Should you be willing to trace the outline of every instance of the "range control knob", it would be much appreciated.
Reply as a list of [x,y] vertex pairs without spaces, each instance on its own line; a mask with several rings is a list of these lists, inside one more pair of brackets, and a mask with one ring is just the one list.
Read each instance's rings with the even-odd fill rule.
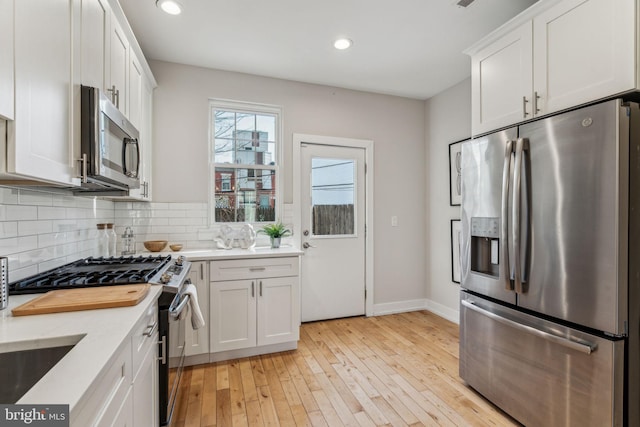
[[167,273],[163,273],[160,278],[160,282],[163,284],[166,284],[170,282],[172,277],[172,275]]
[[182,266],[185,258],[183,257],[185,256],[180,256],[176,259],[175,263],[176,265],[181,266]]

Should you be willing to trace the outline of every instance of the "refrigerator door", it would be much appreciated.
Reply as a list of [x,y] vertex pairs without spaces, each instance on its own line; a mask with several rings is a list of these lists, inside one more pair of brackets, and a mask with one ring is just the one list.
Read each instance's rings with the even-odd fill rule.
[[627,264],[629,125],[628,110],[620,105],[618,99],[520,126],[520,137],[526,141],[523,162],[523,175],[528,176],[523,184],[522,209],[530,219],[521,229],[522,241],[528,242],[520,249],[528,258],[522,271],[522,292],[517,296],[519,306],[560,319],[616,335],[624,335],[627,316]]
[[512,147],[517,137],[517,128],[512,128],[463,143],[462,148],[462,192],[461,215],[462,239],[460,251],[461,259],[461,287],[506,302],[516,304],[516,295],[511,284],[508,257],[507,235],[508,231],[507,222],[503,222],[503,215],[509,210],[510,191],[513,175],[511,171],[514,165]]
[[462,292],[460,311],[460,376],[472,387],[526,426],[623,426],[624,358],[624,340],[609,340],[552,323]]

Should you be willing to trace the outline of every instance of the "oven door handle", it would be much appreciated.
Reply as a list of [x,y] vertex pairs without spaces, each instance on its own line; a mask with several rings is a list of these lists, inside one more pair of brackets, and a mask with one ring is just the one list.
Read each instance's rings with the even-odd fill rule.
[[180,299],[180,301],[175,307],[172,305],[169,310],[169,314],[173,319],[177,319],[180,316],[186,305],[189,301],[191,296],[187,294],[183,294],[184,298]]

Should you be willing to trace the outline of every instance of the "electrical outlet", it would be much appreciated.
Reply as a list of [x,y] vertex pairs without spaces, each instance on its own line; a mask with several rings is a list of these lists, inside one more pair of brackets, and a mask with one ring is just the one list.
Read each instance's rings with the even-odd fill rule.
[[398,225],[398,217],[396,216],[392,216],[391,219],[391,226],[393,227],[397,227]]

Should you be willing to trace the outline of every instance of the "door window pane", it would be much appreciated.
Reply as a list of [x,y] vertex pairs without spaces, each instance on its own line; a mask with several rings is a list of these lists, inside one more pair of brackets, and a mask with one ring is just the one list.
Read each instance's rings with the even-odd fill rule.
[[319,236],[338,235],[353,235],[355,228],[355,208],[354,204],[355,196],[355,161],[350,159],[313,158],[312,163],[311,185],[312,209],[312,233]]

